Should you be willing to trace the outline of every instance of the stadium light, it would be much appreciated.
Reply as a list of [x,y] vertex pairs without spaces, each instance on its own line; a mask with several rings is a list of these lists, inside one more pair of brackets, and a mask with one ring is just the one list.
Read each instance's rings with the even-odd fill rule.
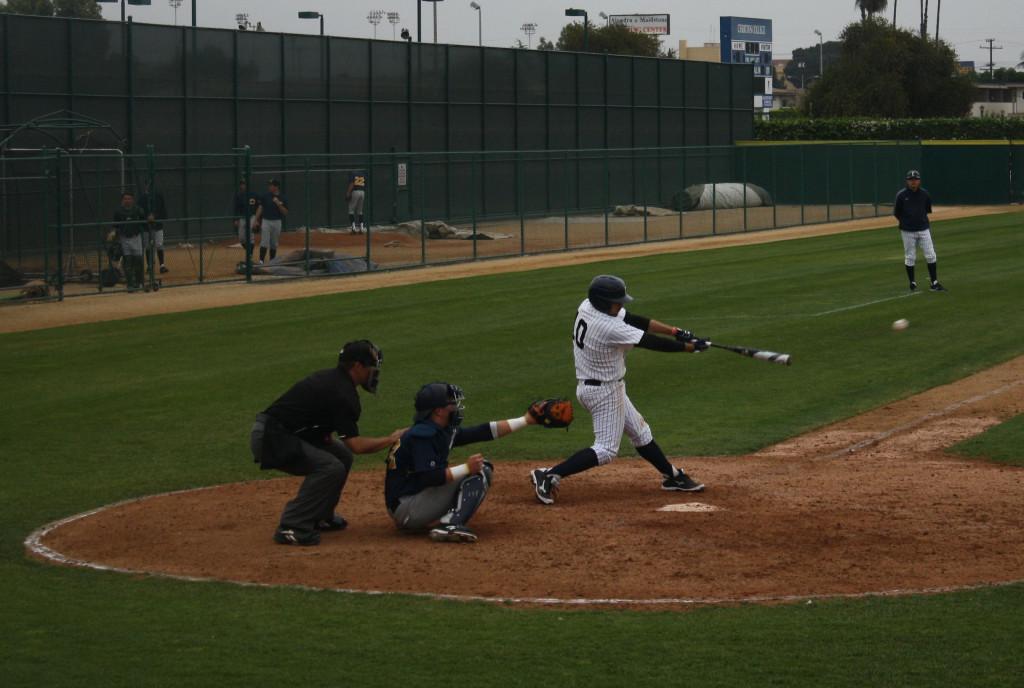
[[481,7],[476,1],[470,2],[470,7],[478,12],[478,43],[482,48],[482,12]]
[[322,13],[315,11],[298,11],[298,18],[303,19],[319,19],[320,36],[324,36],[324,16]]
[[574,8],[569,8],[565,10],[565,16],[572,17],[583,17],[584,27],[584,42],[583,47],[584,51],[588,51],[589,46],[588,15],[586,10]]

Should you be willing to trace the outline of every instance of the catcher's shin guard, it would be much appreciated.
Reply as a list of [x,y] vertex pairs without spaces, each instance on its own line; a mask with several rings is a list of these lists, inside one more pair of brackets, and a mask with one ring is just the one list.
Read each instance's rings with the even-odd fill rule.
[[461,525],[467,524],[485,498],[488,486],[484,474],[476,474],[464,479],[460,485],[453,508],[440,519],[442,524]]

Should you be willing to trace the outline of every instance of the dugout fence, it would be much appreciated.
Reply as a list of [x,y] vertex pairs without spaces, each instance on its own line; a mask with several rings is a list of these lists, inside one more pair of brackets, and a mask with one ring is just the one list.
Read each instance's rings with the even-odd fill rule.
[[[944,188],[957,188],[958,177],[932,167],[932,159],[970,176],[1003,160],[1002,172],[986,172],[1005,203],[1021,188],[1009,165],[1020,157],[1019,146],[955,146],[936,159],[921,142],[860,142],[810,145],[790,144],[533,151],[490,151],[345,155],[260,155],[248,148],[217,154],[161,154],[152,146],[143,154],[49,151],[6,160],[5,203],[10,209],[2,260],[14,273],[43,281],[55,297],[125,289],[124,282],[104,283],[104,272],[118,267],[110,220],[124,186],[140,194],[148,185],[166,199],[167,217],[163,219],[169,273],[149,272],[150,285],[168,286],[226,281],[258,281],[343,274],[779,228],[888,214],[906,169],[920,168],[940,203],[947,203]],[[269,178],[279,179],[290,209],[275,262],[259,265],[260,235],[252,254],[243,248],[247,218],[235,216],[232,202],[240,180],[247,180],[250,191],[263,191]],[[371,189],[364,210],[367,233],[352,234],[344,207],[345,185],[332,181],[356,170],[365,172]],[[15,295],[20,284],[12,284],[6,296]],[[976,202],[995,202],[996,196],[984,196]],[[977,148],[985,154],[976,164]]]

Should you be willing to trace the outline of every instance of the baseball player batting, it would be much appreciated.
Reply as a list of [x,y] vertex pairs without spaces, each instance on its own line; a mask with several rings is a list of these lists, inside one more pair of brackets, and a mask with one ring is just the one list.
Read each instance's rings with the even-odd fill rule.
[[663,475],[663,490],[694,492],[703,491],[704,485],[695,481],[682,470],[672,465],[654,439],[650,427],[628,397],[625,385],[625,354],[634,347],[666,352],[699,352],[708,348],[708,342],[676,327],[625,311],[624,304],[634,300],[627,294],[625,282],[617,276],[599,275],[591,281],[587,297],[580,305],[573,325],[572,336],[577,382],[577,398],[593,416],[594,444],[577,452],[555,467],[531,471],[531,478],[538,501],[547,505],[553,504],[560,481],[570,476],[610,462],[616,457],[623,432],[627,435],[639,454]]

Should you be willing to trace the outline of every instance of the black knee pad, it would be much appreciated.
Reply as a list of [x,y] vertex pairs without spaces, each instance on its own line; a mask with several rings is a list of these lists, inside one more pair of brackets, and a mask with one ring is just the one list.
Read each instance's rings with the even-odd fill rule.
[[462,480],[452,509],[442,517],[441,522],[446,524],[465,525],[479,507],[486,495],[487,489],[487,481],[483,475],[476,474]]

